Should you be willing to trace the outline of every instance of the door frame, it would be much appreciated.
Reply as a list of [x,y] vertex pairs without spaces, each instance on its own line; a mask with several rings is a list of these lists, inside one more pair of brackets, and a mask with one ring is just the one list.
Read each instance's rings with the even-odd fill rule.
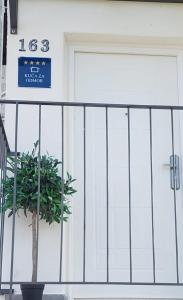
[[[158,44],[154,43],[150,44],[149,41],[142,43],[124,44],[126,43],[114,44],[109,42],[101,45],[99,42],[94,43],[72,42],[73,41],[66,42],[66,56],[65,73],[67,78],[66,83],[66,97],[68,102],[75,102],[75,56],[77,53],[116,54],[138,55],[157,56],[170,56],[176,58],[177,66],[177,78],[178,102],[180,106],[183,106],[183,45],[170,45],[162,43],[161,45],[158,38]],[[69,300],[78,299],[117,299],[122,299],[121,295],[115,295],[115,286],[104,286],[101,288],[102,292],[97,292],[90,286],[82,286],[77,290],[71,286],[68,286],[67,291]],[[73,255],[73,249],[72,245],[73,235],[73,220],[71,214],[69,225],[67,229],[67,234],[68,238],[67,245],[69,248],[68,255],[70,258],[67,265],[69,269],[68,276],[73,274],[73,265],[72,261]],[[130,299],[146,298],[150,299],[146,289],[142,294],[141,289],[143,287],[134,286]],[[170,299],[181,298],[179,289],[178,293],[176,287],[173,287],[169,292],[165,290],[163,299]],[[157,299],[161,297],[163,287],[154,287],[155,290],[151,297]],[[129,287],[124,285],[121,290],[123,293],[123,299],[129,299],[128,291]],[[69,169],[72,170],[73,166],[73,155],[72,150],[73,148],[70,144],[69,151],[69,157],[72,158],[68,164],[70,164]],[[72,112],[67,115],[67,125],[71,128],[73,127],[73,123]],[[183,119],[180,122],[180,132],[183,132]],[[181,141],[181,152],[183,156],[183,138]],[[71,129],[68,129],[70,138],[72,141]],[[183,287],[178,287],[183,292]]]

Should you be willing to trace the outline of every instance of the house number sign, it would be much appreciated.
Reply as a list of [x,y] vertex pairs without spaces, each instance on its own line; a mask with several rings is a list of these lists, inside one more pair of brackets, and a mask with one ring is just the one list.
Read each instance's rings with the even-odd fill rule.
[[19,51],[22,52],[26,52],[28,50],[31,52],[35,52],[39,50],[42,52],[48,52],[50,49],[50,43],[48,39],[44,39],[40,41],[36,39],[32,39],[26,43],[25,44],[25,39],[20,39],[19,42],[20,42],[20,46]]

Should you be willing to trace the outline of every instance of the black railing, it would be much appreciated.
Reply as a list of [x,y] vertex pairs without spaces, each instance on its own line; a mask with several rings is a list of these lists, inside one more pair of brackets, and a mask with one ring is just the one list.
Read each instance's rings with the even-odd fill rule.
[[[6,163],[7,155],[10,151],[10,150],[4,127],[4,126],[1,115],[0,116],[0,204],[1,212],[5,201],[3,191],[3,180],[5,180],[6,174]],[[5,217],[4,213],[1,213],[0,220],[0,293],[2,294],[7,292],[7,291],[1,288],[2,274],[3,254],[4,233],[4,229]]]
[[[38,196],[37,209],[39,213],[40,189],[40,159],[45,142],[54,150],[54,144],[60,138],[60,157],[62,161],[62,179],[69,167],[73,171],[75,176],[78,196],[72,200],[73,205],[79,201],[80,208],[72,217],[73,226],[78,227],[79,237],[76,241],[78,249],[72,258],[67,253],[67,247],[64,241],[64,225],[62,220],[59,234],[60,242],[60,247],[55,249],[58,253],[57,269],[58,279],[38,280],[47,284],[100,284],[129,285],[158,285],[183,286],[183,260],[181,254],[183,247],[181,236],[182,231],[181,214],[182,185],[181,172],[181,158],[178,166],[174,156],[181,157],[181,123],[183,119],[183,106],[166,106],[93,103],[3,100],[2,102],[10,112],[6,118],[6,126],[11,142],[11,149],[14,153],[15,167],[13,207],[13,216],[11,228],[11,235],[4,237],[4,215],[1,216],[0,261],[0,280],[2,285],[10,285],[10,289],[16,284],[27,282],[21,275],[18,280],[14,267],[16,263],[15,250],[15,239],[19,233],[16,229],[16,195],[17,191],[16,178],[18,152],[30,150],[29,138],[32,134],[39,142],[38,177]],[[89,242],[92,228],[97,229],[93,237],[96,238],[96,232],[100,230],[101,238],[105,237],[101,247],[104,260],[100,268],[100,275],[95,275],[96,270],[91,271],[89,265],[90,256],[95,250],[90,249]],[[120,254],[116,264],[123,263],[118,276],[114,274],[115,267],[111,266],[115,258],[115,242],[110,240],[116,235],[115,241],[125,240],[125,246],[117,246]],[[64,265],[66,260],[80,260],[74,276],[66,275],[68,266]],[[95,215],[97,201],[101,210],[102,226],[95,221],[88,221],[90,213]],[[4,175],[7,146],[2,138],[5,134],[3,129],[1,144],[4,154],[1,164],[2,176]],[[25,108],[27,117],[34,113],[28,132],[20,119],[25,116]],[[11,253],[8,259],[3,249],[4,238],[9,240],[8,246]],[[115,218],[112,214],[115,209],[123,214],[117,217],[119,225],[117,228],[113,225]],[[170,265],[168,271],[170,275],[163,277],[167,271],[162,264],[165,255]],[[8,261],[10,270],[3,276],[3,260]],[[144,260],[139,267],[137,265],[143,256],[142,251],[148,258],[144,267]],[[40,224],[41,220],[37,219],[37,236],[41,239]],[[39,260],[40,252],[38,239],[37,246],[39,256],[37,252],[37,273],[39,273]],[[14,118],[14,123],[12,137],[9,128]],[[55,128],[50,136],[47,135],[51,127]],[[140,225],[141,219],[144,219],[144,228]],[[49,115],[53,107],[57,109]],[[92,212],[90,203],[94,203]],[[53,114],[61,119],[54,119]],[[78,224],[74,218],[77,214]],[[141,242],[147,246],[140,247]],[[176,181],[181,185],[177,188]],[[35,132],[33,126],[38,126]],[[79,161],[80,166],[74,166]],[[114,210],[113,203],[117,203]],[[148,242],[142,237],[144,234]],[[98,194],[94,189],[99,189]],[[48,109],[46,114],[44,108]],[[42,127],[44,122],[46,127]],[[125,260],[122,253],[126,256]]]

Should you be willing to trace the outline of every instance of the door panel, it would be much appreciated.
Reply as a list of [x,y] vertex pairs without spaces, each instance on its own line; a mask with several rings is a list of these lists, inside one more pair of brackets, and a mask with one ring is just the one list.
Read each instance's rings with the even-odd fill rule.
[[89,53],[81,53],[77,52],[75,55],[75,93],[74,98],[79,101],[83,100],[88,101],[99,102],[140,104],[175,105],[178,101],[177,78],[177,61],[176,57],[171,56],[119,54]]
[[[182,265],[182,258],[179,250],[182,246],[181,207],[182,190],[176,191],[176,199],[179,210],[177,214],[178,245],[176,246],[174,194],[170,187],[170,173],[167,164],[172,153],[172,142],[171,111],[152,110],[152,131],[150,131],[150,110],[131,109],[129,116],[127,109],[108,108],[108,191],[106,179],[107,172],[106,167],[106,112],[104,108],[86,108],[86,173],[86,268],[86,281],[107,281],[107,191],[109,204],[108,224],[109,264],[109,282],[130,282],[130,217],[131,219],[131,244],[132,282],[154,282],[153,262],[156,268],[155,277],[157,282],[176,282],[177,277],[176,262],[176,249],[179,251],[179,269]],[[177,74],[177,63],[175,57],[165,56],[91,53],[77,53],[75,55],[75,91],[74,100],[81,102],[88,102],[171,105],[178,105]],[[73,249],[73,267],[72,280],[82,280],[83,272],[83,250],[82,246],[83,236],[83,223],[79,216],[83,216],[84,202],[83,183],[83,150],[84,144],[82,136],[83,125],[83,113],[80,108],[80,113],[74,113],[74,162],[74,174],[77,179],[77,194],[73,209],[73,227],[74,244],[80,244]],[[176,154],[181,155],[179,142],[180,138],[180,113],[174,113],[174,143]],[[150,134],[152,134],[152,157],[150,152],[151,147]],[[153,233],[154,235],[154,254],[153,251]],[[129,179],[129,162],[130,164],[130,182]],[[74,257],[78,258],[75,265]],[[130,128],[130,138],[129,135],[128,124]],[[129,208],[129,196],[131,203]],[[152,204],[154,212],[152,216]],[[151,169],[151,158],[153,168]]]

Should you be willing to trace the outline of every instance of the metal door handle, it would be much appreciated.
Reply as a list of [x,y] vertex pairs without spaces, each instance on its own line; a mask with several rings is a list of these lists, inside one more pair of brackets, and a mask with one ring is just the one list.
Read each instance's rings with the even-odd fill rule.
[[171,155],[170,158],[170,165],[169,163],[170,171],[170,181],[171,189],[172,189],[175,190],[173,189],[179,190],[180,188],[180,159],[178,155]]

